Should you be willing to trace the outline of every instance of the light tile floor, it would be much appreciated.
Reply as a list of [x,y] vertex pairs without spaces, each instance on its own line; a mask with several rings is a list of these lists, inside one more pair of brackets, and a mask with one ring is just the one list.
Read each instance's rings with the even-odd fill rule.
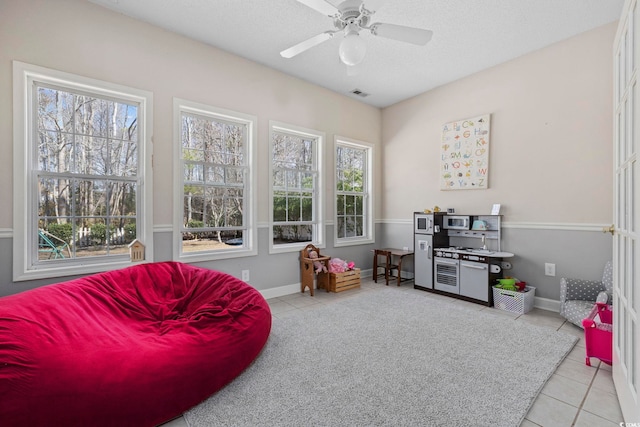
[[[521,315],[432,293],[426,293],[428,297],[462,305],[474,310],[481,310],[512,319],[518,322],[527,322],[565,332],[581,339],[558,368],[541,391],[520,427],[596,427],[619,426],[622,418],[612,379],[611,367],[595,358],[591,358],[591,368],[585,364],[585,344],[582,330],[564,319],[556,313],[535,308],[527,314]],[[385,285],[364,277],[360,288],[338,293],[328,293],[323,290],[316,290],[314,298],[310,296],[308,291],[304,294],[298,293],[268,300],[273,317],[282,318],[349,298],[356,298],[364,293],[384,289]],[[401,292],[419,292],[424,296],[425,292],[413,288],[412,282],[404,282],[401,287],[388,286]],[[163,427],[188,427],[183,417],[179,417],[163,425]]]

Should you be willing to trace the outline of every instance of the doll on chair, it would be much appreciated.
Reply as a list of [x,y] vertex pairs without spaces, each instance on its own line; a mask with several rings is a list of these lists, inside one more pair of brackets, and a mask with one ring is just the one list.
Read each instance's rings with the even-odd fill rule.
[[[314,261],[313,263],[316,274],[318,274],[322,272],[326,273],[327,272],[327,268],[326,267],[323,263],[318,261]],[[308,254],[309,258],[312,259],[316,259],[318,258],[318,254],[315,250],[310,250]]]

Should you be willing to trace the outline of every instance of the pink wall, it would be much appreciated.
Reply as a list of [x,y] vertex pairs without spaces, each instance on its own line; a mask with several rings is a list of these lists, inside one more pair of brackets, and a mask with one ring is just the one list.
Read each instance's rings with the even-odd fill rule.
[[[617,23],[612,23],[396,104],[383,110],[383,218],[390,220],[407,220],[412,212],[437,205],[443,208],[452,207],[461,213],[489,213],[493,203],[502,203],[505,221],[524,223],[565,223],[584,224],[611,223],[613,202],[612,46]],[[489,190],[440,191],[439,186],[439,167],[441,128],[446,122],[491,113],[491,132]]]

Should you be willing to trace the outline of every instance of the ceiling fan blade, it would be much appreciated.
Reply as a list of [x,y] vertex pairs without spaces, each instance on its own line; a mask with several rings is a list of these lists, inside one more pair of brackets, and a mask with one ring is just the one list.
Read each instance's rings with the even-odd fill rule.
[[329,39],[333,37],[335,31],[326,31],[328,32],[321,33],[280,52],[280,55],[285,58],[291,58]]
[[402,41],[418,45],[424,45],[432,39],[433,31],[392,24],[380,23],[376,23],[370,26],[371,33],[376,36]]
[[298,2],[303,4],[317,11],[322,14],[332,17],[340,13],[336,7],[324,0],[297,0]]

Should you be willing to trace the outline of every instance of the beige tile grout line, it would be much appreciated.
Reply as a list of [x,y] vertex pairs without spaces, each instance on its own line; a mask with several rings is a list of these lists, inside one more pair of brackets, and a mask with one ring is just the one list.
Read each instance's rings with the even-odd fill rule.
[[[587,398],[595,380],[598,373],[601,368],[601,363],[599,360],[598,366],[595,372],[581,401],[578,407],[578,410],[572,422],[571,427],[575,426],[576,423],[579,417],[585,402]],[[566,319],[560,326],[557,330],[558,331],[567,323]],[[586,359],[586,353],[585,356]],[[577,342],[576,345],[577,347]],[[565,359],[566,361],[566,356]]]
[[596,371],[582,400],[578,408],[578,410],[574,419],[571,425],[572,427],[575,426],[576,422],[580,415],[580,413],[587,398],[592,387],[599,370],[601,369],[599,365],[596,369]]

